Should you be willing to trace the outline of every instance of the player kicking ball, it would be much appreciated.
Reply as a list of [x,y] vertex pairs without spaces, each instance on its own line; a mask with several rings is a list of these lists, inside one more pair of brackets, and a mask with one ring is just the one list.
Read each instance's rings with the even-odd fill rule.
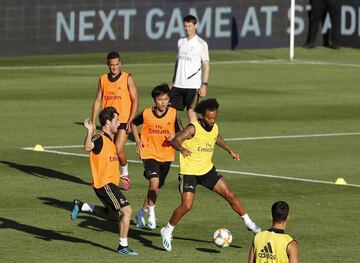
[[[170,95],[170,89],[166,83],[153,88],[151,95],[156,106],[150,108],[146,108],[134,118],[131,125],[132,131],[137,145],[136,150],[143,162],[144,168],[144,177],[148,180],[149,184],[148,190],[143,204],[136,216],[137,228],[145,228],[145,221],[144,217],[145,213],[149,212],[147,224],[148,228],[155,230],[156,226],[155,205],[160,188],[164,185],[167,175],[169,171],[171,162],[175,160],[175,150],[168,141],[175,136],[175,132],[178,131],[176,109],[169,107]],[[138,132],[137,126],[142,125],[141,130],[141,138]]]
[[239,154],[226,144],[223,138],[219,135],[218,126],[215,122],[217,117],[219,105],[216,99],[208,99],[200,102],[195,108],[195,112],[201,115],[199,119],[190,123],[184,130],[177,134],[171,142],[174,148],[180,152],[179,188],[181,196],[181,205],[175,209],[167,225],[161,229],[161,235],[163,247],[168,251],[172,251],[172,233],[176,225],[186,213],[190,211],[193,205],[195,196],[195,192],[197,185],[201,185],[215,192],[226,200],[235,212],[240,215],[248,229],[254,233],[260,232],[261,228],[256,225],[250,218],[245,209],[240,199],[234,195],[225,182],[224,178],[218,174],[212,162],[212,157],[214,150],[216,144],[228,152],[234,160],[240,160]]

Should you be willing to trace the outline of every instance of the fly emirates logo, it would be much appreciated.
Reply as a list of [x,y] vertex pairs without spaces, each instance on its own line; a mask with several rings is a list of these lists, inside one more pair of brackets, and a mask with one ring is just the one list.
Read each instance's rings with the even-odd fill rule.
[[[162,126],[164,125],[155,125],[155,129],[153,128],[149,128],[148,132],[150,133],[148,134],[155,134],[164,135],[162,134],[169,135],[170,133],[170,131],[164,127]],[[170,123],[169,124],[170,126]]]
[[197,151],[202,152],[213,152],[214,148],[211,144],[207,143],[206,142],[205,147],[199,146],[198,145]]
[[121,100],[121,96],[112,91],[110,92],[108,92],[105,96],[104,94],[104,99],[107,100]]

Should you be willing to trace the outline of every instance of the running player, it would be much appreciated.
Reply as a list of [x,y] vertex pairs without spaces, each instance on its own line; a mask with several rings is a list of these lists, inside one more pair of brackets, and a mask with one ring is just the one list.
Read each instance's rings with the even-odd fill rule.
[[[153,88],[151,95],[155,103],[154,107],[144,109],[141,113],[136,116],[132,122],[132,130],[137,146],[136,150],[143,162],[144,168],[144,176],[149,182],[148,191],[144,201],[143,206],[136,215],[137,227],[144,228],[145,226],[144,213],[149,212],[147,224],[148,228],[155,230],[156,226],[155,205],[160,188],[164,185],[167,174],[168,174],[171,162],[175,159],[175,151],[168,140],[173,138],[178,130],[176,118],[176,109],[169,107],[170,93],[170,89],[166,83]],[[140,138],[137,128],[137,126],[142,125]]]

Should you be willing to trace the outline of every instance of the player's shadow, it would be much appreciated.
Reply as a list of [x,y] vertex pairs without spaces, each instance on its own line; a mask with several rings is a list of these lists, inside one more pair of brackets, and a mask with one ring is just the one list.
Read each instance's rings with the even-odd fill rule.
[[2,163],[6,165],[8,165],[8,167],[16,169],[24,173],[30,174],[30,175],[38,177],[45,179],[53,178],[73,182],[71,183],[76,183],[80,184],[89,185],[89,182],[87,182],[79,178],[72,175],[66,174],[62,172],[51,169],[38,166],[26,165],[5,161],[0,161],[0,163]]
[[[95,216],[95,215],[84,213],[79,213],[77,221],[79,226],[93,231],[105,231],[113,233],[118,235],[118,226],[117,222],[112,222]],[[156,250],[165,250],[160,246],[156,246],[151,239],[147,237],[154,237],[159,240],[158,244],[161,244],[160,237],[159,229],[153,230],[153,231],[146,229],[138,229],[135,227],[135,223],[132,219],[130,223],[132,227],[129,232],[129,237],[133,238],[137,240],[142,244],[147,247],[152,248]],[[39,200],[43,201],[43,204],[54,207],[59,208],[70,211],[72,206],[72,202],[68,201],[62,201],[54,198],[48,197],[38,197]],[[174,237],[175,240],[181,240],[213,244],[213,241],[199,239],[179,237]],[[219,253],[215,250],[204,248],[195,248],[198,250],[203,252],[212,253]],[[239,246],[231,245],[231,247],[242,248]]]
[[82,243],[91,245],[95,247],[101,248],[106,250],[115,251],[110,248],[94,242],[71,236],[62,234],[66,232],[59,232],[55,231],[24,224],[7,218],[0,217],[0,229],[12,229],[33,235],[35,238],[40,239],[46,241],[60,240],[75,243]]
[[196,248],[196,250],[207,253],[220,253],[220,251],[219,250],[204,248]]
[[[115,222],[108,221],[94,216],[83,213],[80,213],[77,221],[79,226],[85,228],[95,231],[105,231],[110,232],[116,234],[118,233],[118,224]],[[44,204],[53,207],[63,209],[69,211],[69,216],[72,206],[72,202],[68,201],[62,201],[54,198],[48,197],[38,197]],[[141,231],[130,229],[129,233],[129,237],[133,238],[139,241],[144,245],[148,247],[151,247],[157,250],[162,250],[161,248],[156,246],[152,245],[152,241],[143,236],[147,233]],[[135,226],[135,221],[131,220],[130,224]],[[152,233],[148,233],[150,234],[157,235]]]
[[62,201],[54,198],[48,197],[39,197],[37,198],[43,202],[43,204],[57,208],[60,208],[66,210],[71,211],[72,205],[72,201]]
[[[96,231],[106,231],[118,234],[118,225],[116,222],[112,222],[105,220],[101,219],[97,217],[84,214],[86,215],[79,215],[79,220],[81,220],[79,224],[77,224],[81,227]],[[135,223],[134,221],[131,221],[131,225],[133,226],[129,231],[128,236],[139,241],[142,244],[147,247],[152,248],[156,250],[163,250],[163,248],[159,246],[154,245],[152,240],[147,237],[157,237],[160,241],[160,235],[158,232],[154,232],[148,231],[144,229],[137,229],[134,227]]]

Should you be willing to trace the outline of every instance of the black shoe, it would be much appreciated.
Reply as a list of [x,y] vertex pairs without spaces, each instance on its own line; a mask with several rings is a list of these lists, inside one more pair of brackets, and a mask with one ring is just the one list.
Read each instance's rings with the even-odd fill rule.
[[123,247],[119,245],[118,250],[117,248],[117,253],[125,255],[136,256],[137,256],[140,254],[136,252],[129,247],[130,246]]
[[313,43],[308,43],[304,45],[303,48],[310,49],[316,48],[316,45]]

